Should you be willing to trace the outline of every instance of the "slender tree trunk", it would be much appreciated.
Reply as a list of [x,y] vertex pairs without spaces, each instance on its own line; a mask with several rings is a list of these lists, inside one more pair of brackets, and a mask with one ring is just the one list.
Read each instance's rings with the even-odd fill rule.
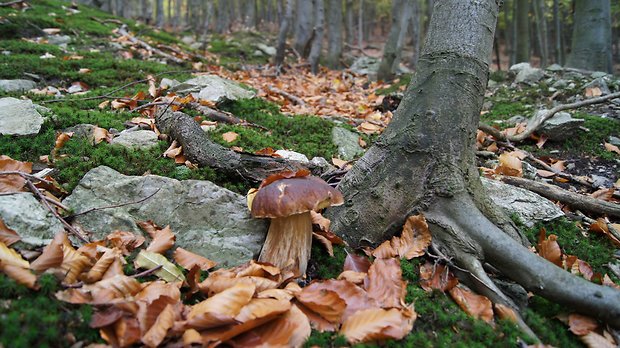
[[578,0],[576,1],[571,53],[566,66],[583,69],[602,71],[611,73],[613,68],[612,64],[611,45],[611,11],[610,0]]
[[559,0],[554,0],[553,3],[554,30],[555,43],[555,48],[554,53],[555,63],[562,65],[564,64],[562,50],[561,26],[559,11]]
[[319,61],[321,53],[324,36],[324,25],[325,27],[324,18],[325,17],[324,10],[324,0],[314,0],[315,15],[314,16],[315,19],[314,32],[311,49],[309,56],[309,61],[311,66],[311,70],[313,74],[317,74],[319,70]]
[[296,16],[294,38],[294,49],[304,57],[308,56],[313,32],[312,29],[314,21],[313,0],[297,0]]
[[545,68],[548,64],[548,33],[546,17],[546,6],[544,0],[534,0],[533,4],[535,12],[537,33],[537,38],[541,60],[541,67]]
[[286,11],[281,23],[280,26],[278,37],[276,54],[274,60],[274,65],[277,67],[281,67],[284,61],[286,46],[286,39],[293,16],[293,11],[295,4],[295,0],[287,0],[286,5]]
[[156,26],[160,28],[163,27],[164,23],[164,5],[163,0],[156,0]]
[[503,36],[504,41],[505,45],[505,53],[508,57],[509,61],[509,65],[514,63],[512,60],[514,47],[513,34],[514,25],[513,24],[514,18],[511,14],[513,7],[513,0],[508,0],[504,2],[503,9],[503,13],[505,25]]
[[394,78],[395,68],[399,63],[401,53],[405,35],[407,31],[406,26],[410,19],[412,12],[412,4],[413,0],[393,0],[392,7],[392,23],[389,35],[384,48],[383,56],[378,69],[377,76],[378,80],[388,81]]
[[529,0],[515,0],[516,4],[515,14],[516,28],[516,49],[515,47],[516,55],[516,63],[529,61],[530,55],[530,34],[529,29],[530,25],[529,14]]
[[413,52],[410,61],[410,65],[413,69],[417,66],[417,62],[419,57],[422,36],[421,29],[422,18],[420,0],[414,0],[413,3],[411,22],[412,33],[413,43]]
[[206,36],[209,32],[212,21],[213,11],[214,13],[213,1],[211,0],[206,0],[205,11],[202,27],[203,33],[203,43],[206,49],[206,42],[207,38]]
[[230,2],[226,0],[225,1],[219,0],[217,8],[216,27],[216,31],[219,33],[223,33],[228,31],[230,20],[229,15],[230,13],[229,6],[231,6]]
[[244,22],[246,26],[246,27],[255,29],[257,26],[258,21],[257,20],[257,0],[244,0],[245,8],[245,15]]
[[363,30],[364,24],[364,0],[359,0],[358,22],[358,36],[357,43],[361,51],[362,49],[362,52],[364,48],[363,41],[364,33],[363,35],[364,28]]
[[345,176],[339,186],[344,195],[345,204],[331,209],[326,213],[332,222],[331,228],[340,233],[350,246],[376,245],[400,231],[405,220],[411,214],[424,213],[433,237],[434,247],[470,273],[470,280],[485,284],[479,290],[495,301],[516,308],[513,302],[498,289],[482,267],[483,262],[530,290],[579,312],[597,316],[615,326],[620,326],[620,291],[592,283],[571,274],[534,254],[526,247],[527,241],[510,220],[487,196],[480,181],[474,153],[477,127],[488,77],[493,38],[499,6],[497,0],[443,0],[436,2],[429,30],[416,73],[387,129]]
[[342,53],[343,29],[342,0],[329,0],[329,6],[327,19],[328,27],[328,41],[327,66],[332,69],[340,69],[340,61]]
[[345,5],[346,5],[345,9],[346,23],[346,42],[349,46],[353,46],[355,41],[354,22],[354,15],[353,0],[346,0]]

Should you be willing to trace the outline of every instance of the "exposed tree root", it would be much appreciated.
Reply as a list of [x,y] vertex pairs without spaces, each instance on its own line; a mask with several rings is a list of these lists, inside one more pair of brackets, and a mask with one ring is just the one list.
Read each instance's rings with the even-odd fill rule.
[[522,178],[505,176],[502,181],[515,186],[521,187],[539,194],[551,200],[556,200],[582,210],[599,214],[605,214],[609,216],[620,217],[620,205],[594,198],[582,195],[565,190],[557,186]]
[[272,157],[255,155],[247,153],[237,153],[211,141],[199,125],[193,118],[181,112],[166,111],[157,114],[155,118],[158,129],[180,143],[187,159],[202,166],[206,166],[216,168],[230,175],[241,177],[252,182],[258,182],[270,175],[285,170],[297,170],[303,168],[308,168],[316,174],[320,174],[321,169],[310,164],[303,164],[299,162]]

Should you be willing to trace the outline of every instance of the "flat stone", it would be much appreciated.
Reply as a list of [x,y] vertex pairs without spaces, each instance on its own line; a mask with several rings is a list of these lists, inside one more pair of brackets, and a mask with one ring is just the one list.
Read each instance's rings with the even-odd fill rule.
[[180,82],[174,79],[164,78],[161,79],[160,86],[162,88],[172,88],[177,86],[181,83]]
[[372,57],[363,56],[356,59],[353,63],[349,69],[355,74],[364,75],[369,75],[376,74],[379,68],[380,60]]
[[267,220],[251,219],[245,197],[206,181],[196,180],[178,180],[154,175],[136,176],[125,176],[108,167],[100,166],[89,171],[82,179],[71,195],[62,202],[78,213],[91,208],[120,204],[139,200],[155,193],[152,197],[138,204],[133,204],[94,212],[76,217],[74,224],[94,234],[94,238],[100,238],[117,229],[142,234],[136,222],[151,220],[161,226],[169,225],[176,236],[176,245],[216,261],[222,268],[245,263],[259,252],[265,237],[268,225]]
[[72,40],[71,36],[66,35],[52,35],[47,37],[48,43],[52,45],[65,46],[70,43]]
[[546,70],[554,72],[562,71],[563,69],[563,67],[561,65],[557,64],[552,64],[546,68]]
[[36,88],[36,84],[34,81],[22,79],[16,79],[14,80],[0,80],[0,91],[9,92],[21,92],[28,91],[32,89]]
[[215,102],[221,102],[225,100],[234,100],[251,98],[255,97],[255,93],[242,87],[236,82],[213,75],[202,75],[186,81],[170,89],[180,94],[187,94],[191,93],[195,98]]
[[310,162],[307,157],[303,154],[294,151],[286,150],[276,150],[275,153],[285,159],[290,160],[297,161],[306,164]]
[[517,74],[523,70],[526,69],[530,69],[532,68],[529,62],[522,62],[512,65],[509,69],[509,71],[515,74]]
[[544,73],[542,69],[530,67],[525,67],[520,71],[519,71],[515,79],[515,83],[524,83],[533,84],[538,82],[544,77]]
[[[584,124],[585,120],[573,118],[568,112],[558,112],[552,117],[544,122],[537,132],[547,135],[548,139],[554,141],[560,141],[568,139],[576,135],[580,132],[580,127]],[[537,118],[539,114],[548,111],[543,109],[538,111],[536,116],[533,118]]]
[[43,117],[35,107],[31,100],[24,100],[8,97],[6,98],[0,98],[0,134],[7,135],[31,135],[38,134],[44,121]]
[[599,88],[601,92],[601,95],[606,95],[611,93],[611,92],[606,81],[604,77],[600,77],[593,80],[584,86],[584,90],[591,88]]
[[261,51],[269,56],[275,56],[276,52],[276,48],[271,46],[266,45],[262,43],[257,43],[259,44],[256,44],[257,49]]
[[0,216],[6,225],[17,232],[22,238],[22,242],[31,245],[42,245],[53,238],[56,233],[64,229],[60,221],[55,218],[52,213],[48,210],[30,193],[26,192],[0,196]]
[[135,131],[126,131],[122,132],[116,137],[111,141],[111,144],[121,145],[129,148],[142,149],[146,149],[157,145],[158,137],[156,133],[152,131],[148,130],[137,130]]
[[359,135],[346,129],[339,127],[334,127],[332,130],[332,141],[338,148],[338,153],[341,159],[348,161],[351,160],[364,153],[364,149],[359,145]]
[[502,208],[509,214],[516,214],[519,218],[527,227],[532,227],[536,222],[549,221],[565,215],[554,203],[543,197],[533,192],[497,181],[482,177],[481,180],[493,202]]
[[620,146],[620,138],[619,138],[615,136],[609,136],[608,141],[611,144],[616,146]]

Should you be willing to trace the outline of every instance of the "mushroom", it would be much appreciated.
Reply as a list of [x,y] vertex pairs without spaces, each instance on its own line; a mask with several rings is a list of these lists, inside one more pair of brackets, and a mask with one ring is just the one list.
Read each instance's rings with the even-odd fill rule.
[[248,203],[252,216],[256,218],[272,218],[267,236],[259,257],[259,261],[268,262],[282,269],[292,270],[298,276],[305,275],[308,261],[310,257],[312,240],[312,226],[311,211],[316,211],[334,205],[341,205],[343,201],[342,194],[337,190],[318,177],[308,176],[309,172],[305,169],[296,173],[286,172],[270,176],[261,185],[257,192],[250,192],[248,196]]

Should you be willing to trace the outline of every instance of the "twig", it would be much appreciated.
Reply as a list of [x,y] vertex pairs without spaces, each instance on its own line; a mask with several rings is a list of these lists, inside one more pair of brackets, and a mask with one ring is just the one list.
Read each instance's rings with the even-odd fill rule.
[[20,171],[0,171],[0,176],[3,175],[18,175],[24,178],[24,179],[28,179],[46,183],[47,184],[53,184],[52,182],[42,178],[40,178],[32,174],[27,173]]
[[118,30],[118,34],[122,36],[126,36],[132,43],[137,44],[143,47],[149,51],[153,52],[157,54],[178,64],[183,64],[185,61],[162,51],[160,49],[153,47],[147,43],[129,34],[127,27],[124,23]]
[[72,219],[78,216],[87,214],[96,211],[116,208],[128,205],[136,204],[141,203],[149,199],[159,192],[162,188],[159,188],[151,194],[145,197],[135,201],[129,202],[113,205],[99,207],[91,208],[85,211],[77,213],[67,216],[67,219]]
[[293,102],[296,105],[305,106],[305,102],[300,98],[280,89],[270,86],[268,86],[269,91],[281,95],[286,98]]
[[[41,103],[52,103],[56,102],[77,101],[82,101],[95,100],[109,98],[117,98],[112,95],[115,93],[123,90],[127,88],[138,84],[147,82],[151,80],[150,78],[146,78],[128,83],[109,92],[103,95],[83,98],[73,98],[69,99],[65,98],[42,101]],[[194,73],[198,71],[194,70],[178,70],[176,71],[169,71],[158,73],[151,76],[153,77],[157,77],[162,75],[182,73]]]
[[146,276],[151,274],[157,271],[163,267],[163,265],[159,265],[155,267],[147,270],[130,276],[130,277],[134,278],[138,278]]
[[0,7],[9,7],[14,5],[19,4],[26,2],[26,0],[18,0],[14,1],[10,1],[5,3],[0,3]]
[[111,23],[119,25],[123,25],[125,24],[121,21],[117,19],[108,19],[102,20],[96,17],[92,16],[89,18],[101,24]]

